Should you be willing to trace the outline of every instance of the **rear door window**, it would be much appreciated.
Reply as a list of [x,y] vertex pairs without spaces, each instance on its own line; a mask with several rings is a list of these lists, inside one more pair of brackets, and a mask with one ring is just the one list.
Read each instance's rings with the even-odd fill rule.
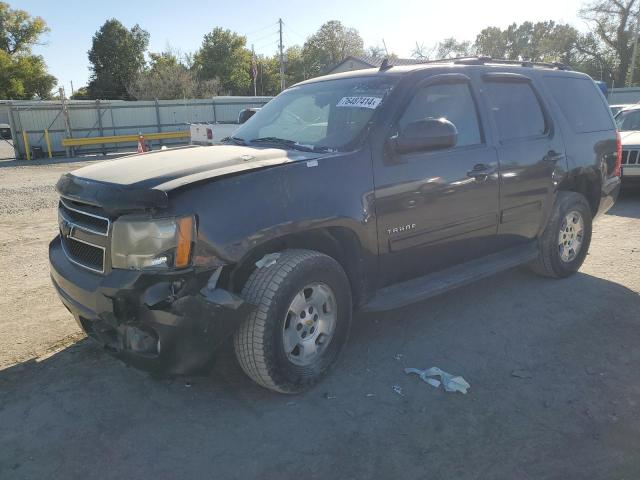
[[506,81],[492,80],[485,83],[485,90],[493,117],[495,121],[499,136],[501,141],[506,141],[540,136],[545,134],[548,130],[544,114],[539,101],[529,82],[525,81]]
[[600,91],[596,84],[591,79],[548,75],[544,77],[545,83],[572,129],[577,133],[584,133],[614,129],[607,107],[603,101]]

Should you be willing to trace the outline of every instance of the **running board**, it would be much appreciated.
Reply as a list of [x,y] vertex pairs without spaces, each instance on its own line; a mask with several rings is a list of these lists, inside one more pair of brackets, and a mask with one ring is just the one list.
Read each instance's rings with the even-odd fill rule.
[[535,259],[538,254],[536,241],[458,265],[433,273],[380,289],[374,295],[361,309],[365,311],[383,311],[395,309],[439,295],[446,292],[529,262]]

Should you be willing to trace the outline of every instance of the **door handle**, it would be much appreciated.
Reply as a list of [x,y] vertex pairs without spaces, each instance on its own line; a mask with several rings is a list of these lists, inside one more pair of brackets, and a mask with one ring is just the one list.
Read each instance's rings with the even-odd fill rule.
[[476,180],[485,181],[488,177],[488,176],[494,173],[495,169],[489,165],[485,164],[476,164],[473,169],[467,172],[467,176]]
[[559,153],[553,150],[551,150],[543,157],[543,161],[549,163],[556,163],[561,160],[562,160],[566,157],[563,153]]

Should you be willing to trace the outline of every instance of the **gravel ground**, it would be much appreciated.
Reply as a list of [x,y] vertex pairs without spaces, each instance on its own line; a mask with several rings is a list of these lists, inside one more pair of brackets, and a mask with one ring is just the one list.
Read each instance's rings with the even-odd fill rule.
[[[55,296],[48,277],[46,247],[56,230],[55,195],[52,186],[60,174],[83,163],[58,163],[37,166],[0,162],[0,269],[5,293],[0,297],[0,478],[293,478],[568,479],[640,479],[640,295],[640,192],[627,192],[610,213],[597,221],[590,254],[580,273],[561,282],[543,279],[519,269],[419,304],[384,314],[360,315],[355,321],[353,336],[338,367],[320,386],[303,395],[290,397],[273,394],[252,384],[242,373],[228,349],[222,352],[210,376],[161,380],[122,365],[86,340]],[[405,366],[424,368],[434,366],[462,376],[472,385],[468,395],[446,394],[402,373]]]
[[15,155],[12,141],[8,141],[0,138],[0,160],[14,159]]

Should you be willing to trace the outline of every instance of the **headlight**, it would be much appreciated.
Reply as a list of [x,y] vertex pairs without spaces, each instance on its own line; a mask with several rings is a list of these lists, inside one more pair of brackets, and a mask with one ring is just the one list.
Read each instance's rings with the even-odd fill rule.
[[113,268],[129,269],[178,268],[186,267],[190,264],[192,245],[195,239],[195,220],[193,216],[186,217],[151,219],[130,218],[122,217],[113,224],[111,255]]

